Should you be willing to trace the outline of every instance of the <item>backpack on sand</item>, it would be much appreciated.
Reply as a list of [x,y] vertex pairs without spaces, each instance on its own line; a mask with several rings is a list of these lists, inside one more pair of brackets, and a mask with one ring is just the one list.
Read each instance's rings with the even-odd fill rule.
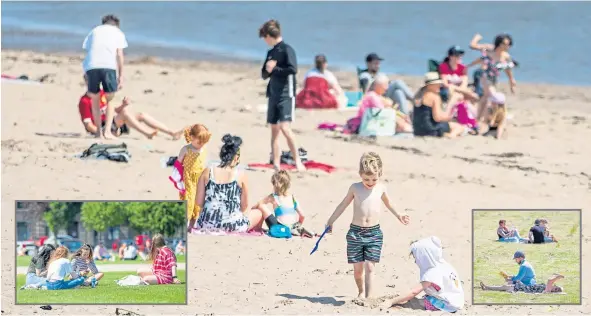
[[118,162],[129,162],[132,155],[128,152],[126,143],[116,144],[101,144],[95,143],[83,152],[80,158],[86,158],[105,159]]

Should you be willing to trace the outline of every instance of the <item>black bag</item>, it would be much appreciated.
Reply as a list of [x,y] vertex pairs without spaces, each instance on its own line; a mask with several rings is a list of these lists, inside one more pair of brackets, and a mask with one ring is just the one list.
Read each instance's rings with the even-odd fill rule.
[[[295,161],[290,151],[283,151],[281,155],[280,162],[281,164],[294,165],[295,165]],[[308,161],[307,152],[304,148],[299,148],[298,151],[302,164]],[[270,164],[273,164],[273,156],[271,153],[270,158]]]
[[87,149],[82,153],[81,158],[88,158],[90,157],[98,159],[107,159],[112,161],[121,162],[129,162],[131,158],[131,154],[127,151],[127,146],[125,143],[117,144],[100,144],[94,143]]

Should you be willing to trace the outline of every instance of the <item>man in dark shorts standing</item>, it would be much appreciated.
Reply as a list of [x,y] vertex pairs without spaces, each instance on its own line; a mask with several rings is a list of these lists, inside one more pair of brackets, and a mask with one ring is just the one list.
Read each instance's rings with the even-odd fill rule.
[[291,123],[294,119],[295,111],[295,99],[297,64],[296,55],[294,49],[283,41],[279,23],[275,20],[269,20],[263,24],[259,30],[259,37],[264,39],[267,44],[272,47],[268,52],[262,70],[262,77],[264,80],[269,79],[267,87],[266,95],[268,99],[267,123],[271,125],[271,143],[274,169],[279,170],[281,154],[279,147],[279,134],[282,133],[285,137],[295,162],[298,171],[304,171],[306,167],[302,164],[296,144],[295,136],[291,128]]
[[[102,25],[95,27],[86,37],[83,43],[83,48],[86,52],[86,56],[83,62],[83,66],[88,82],[87,89],[89,97],[92,99],[92,113],[95,122],[100,122],[101,115],[100,110],[100,97],[99,93],[101,89],[105,92],[107,100],[107,106],[104,132],[103,136],[108,139],[115,138],[111,131],[114,114],[114,108],[108,104],[112,99],[116,91],[121,88],[124,57],[122,50],[128,46],[124,33],[119,29],[120,21],[115,15],[107,15],[102,18]],[[95,134],[98,139],[102,136],[99,128]]]
[[535,221],[535,225],[531,227],[529,233],[529,237],[530,243],[538,244],[543,243],[545,243],[544,232],[545,232],[545,228],[541,226],[540,225],[540,221],[541,220],[537,219]]

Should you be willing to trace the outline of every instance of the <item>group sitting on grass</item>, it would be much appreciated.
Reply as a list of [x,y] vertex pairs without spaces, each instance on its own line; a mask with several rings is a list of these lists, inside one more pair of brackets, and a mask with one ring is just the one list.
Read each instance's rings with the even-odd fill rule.
[[507,227],[506,220],[503,219],[499,220],[499,226],[496,231],[498,238],[499,242],[511,242],[524,243],[539,244],[544,243],[557,242],[557,239],[552,235],[550,233],[548,226],[548,220],[543,218],[541,219],[536,219],[534,222],[534,226],[531,227],[529,231],[528,238],[522,238],[520,235],[517,227]]
[[534,269],[530,262],[525,260],[525,253],[521,251],[516,251],[513,258],[519,266],[518,275],[512,276],[502,271],[499,273],[507,283],[499,286],[488,286],[481,282],[480,283],[481,289],[487,291],[493,291],[516,292],[521,291],[527,293],[554,293],[563,292],[563,288],[554,284],[557,281],[564,278],[564,276],[559,274],[554,274],[547,280],[546,284],[536,284],[536,274]]
[[[85,244],[70,257],[70,253],[67,247],[63,246],[56,247],[50,244],[45,244],[40,249],[38,253],[32,257],[27,271],[24,289],[40,289],[55,290],[72,289],[81,286],[90,286],[94,288],[103,277],[104,273],[99,271],[95,263],[93,252],[93,247],[89,244]],[[137,273],[145,284],[163,284],[180,283],[176,275],[176,257],[171,249],[167,247],[163,236],[157,233],[152,240],[152,247],[148,258],[153,261],[152,269],[139,269]]]

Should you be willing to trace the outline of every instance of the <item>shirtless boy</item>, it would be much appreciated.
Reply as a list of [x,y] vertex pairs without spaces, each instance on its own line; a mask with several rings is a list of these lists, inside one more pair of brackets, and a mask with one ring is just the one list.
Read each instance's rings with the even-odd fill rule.
[[[380,183],[379,179],[382,175],[382,161],[378,154],[370,152],[362,155],[360,162],[359,171],[362,181],[351,185],[347,194],[329,219],[326,225],[331,230],[334,223],[349,205],[354,201],[354,208],[353,219],[346,237],[347,243],[347,254],[348,262],[354,266],[354,276],[358,289],[358,298],[370,298],[372,293],[372,283],[375,265],[380,261],[383,239],[383,235],[379,225],[379,220],[381,212],[381,202],[385,205],[387,209],[395,215],[402,224],[407,225],[410,221],[410,217],[403,213],[396,212],[391,204],[384,184]],[[364,269],[365,271],[365,291],[364,288]]]

